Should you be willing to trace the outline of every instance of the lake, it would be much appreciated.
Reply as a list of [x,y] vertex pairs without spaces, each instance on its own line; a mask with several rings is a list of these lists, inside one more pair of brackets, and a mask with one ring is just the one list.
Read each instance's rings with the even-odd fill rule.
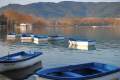
[[[5,55],[9,53],[7,52],[12,53],[17,52],[23,50],[27,50],[25,51],[32,50],[38,50],[43,52],[45,54],[43,55],[42,56],[42,60],[41,60],[43,68],[50,68],[63,66],[70,65],[85,63],[90,62],[99,62],[103,63],[112,64],[118,66],[120,66],[120,26],[115,27],[107,26],[98,26],[97,28],[93,28],[89,26],[78,26],[76,27],[67,27],[55,28],[55,29],[48,27],[41,28],[35,29],[33,27],[32,33],[37,34],[51,34],[51,35],[55,33],[56,34],[63,35],[67,37],[71,37],[69,36],[76,37],[80,37],[89,39],[96,40],[96,50],[89,50],[87,51],[74,49],[68,48],[67,42],[65,41],[57,41],[45,43],[38,44],[30,43],[22,43],[18,41],[8,41],[6,40],[6,36],[7,32],[3,29],[0,30],[0,56],[4,56]],[[2,77],[1,78],[2,80]]]

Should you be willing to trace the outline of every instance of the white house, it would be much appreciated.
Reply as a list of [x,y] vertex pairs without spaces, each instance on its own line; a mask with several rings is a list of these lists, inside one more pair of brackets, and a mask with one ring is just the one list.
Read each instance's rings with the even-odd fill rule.
[[23,33],[28,33],[32,31],[32,24],[28,23],[21,23],[19,27],[20,27],[20,32]]
[[17,33],[31,33],[32,31],[32,24],[28,23],[21,23],[19,24],[15,24],[15,29]]

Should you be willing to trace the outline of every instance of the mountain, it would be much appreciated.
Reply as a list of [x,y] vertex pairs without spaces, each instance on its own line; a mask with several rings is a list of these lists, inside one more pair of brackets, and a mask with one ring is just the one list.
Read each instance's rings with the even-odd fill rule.
[[72,17],[120,17],[120,2],[97,2],[99,3],[95,2],[78,2],[68,1],[64,1],[62,2],[57,3],[49,2],[42,2],[29,4],[25,5],[15,4],[10,4],[1,8],[0,9],[0,13],[4,12],[6,10],[13,10],[21,13],[33,15],[37,16],[41,16],[47,18],[48,18],[65,17],[63,16]]

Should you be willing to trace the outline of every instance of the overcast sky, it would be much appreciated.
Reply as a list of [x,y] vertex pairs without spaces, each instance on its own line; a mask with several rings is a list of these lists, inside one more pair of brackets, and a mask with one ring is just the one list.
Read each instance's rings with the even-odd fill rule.
[[120,0],[0,0],[0,7],[10,4],[15,4],[13,3],[20,4],[26,4],[38,2],[54,2],[67,1],[72,1],[85,2],[105,2],[103,1],[108,2],[120,2]]

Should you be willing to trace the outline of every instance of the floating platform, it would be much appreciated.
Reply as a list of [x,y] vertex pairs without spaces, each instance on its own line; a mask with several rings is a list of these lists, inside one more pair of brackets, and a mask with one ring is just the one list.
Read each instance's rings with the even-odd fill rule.
[[7,40],[15,40],[16,38],[16,33],[11,33],[7,34]]
[[38,44],[42,42],[42,43],[45,42],[45,43],[48,42],[48,36],[46,35],[34,35],[33,40],[34,43]]
[[30,34],[21,34],[20,38],[21,42],[32,42],[33,40],[33,36]]
[[100,63],[92,62],[93,63],[88,63],[76,65],[65,66],[65,67],[54,68],[42,70],[38,70],[35,75],[34,75],[30,78],[33,78],[30,80],[120,80],[120,68],[112,65]]
[[69,42],[69,48],[72,48],[84,50],[88,50],[95,49],[95,46],[96,42],[92,40],[79,40],[73,39],[69,39],[68,44]]

